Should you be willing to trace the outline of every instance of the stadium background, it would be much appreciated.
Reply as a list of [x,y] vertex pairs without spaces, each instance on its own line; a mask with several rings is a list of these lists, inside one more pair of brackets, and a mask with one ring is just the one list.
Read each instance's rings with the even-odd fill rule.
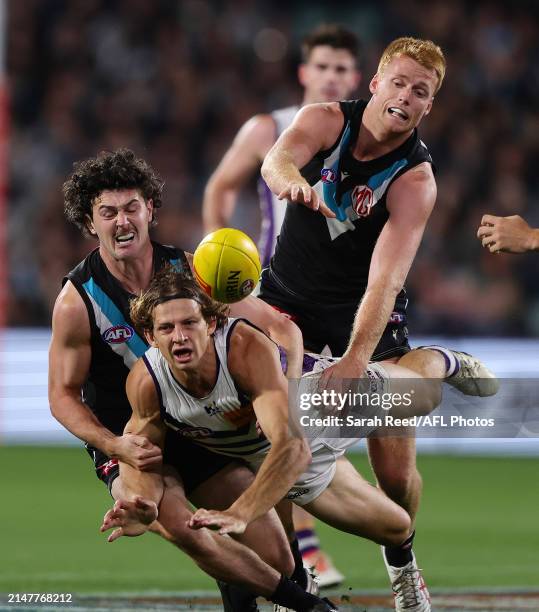
[[[445,51],[449,66],[446,81],[420,131],[438,167],[438,202],[407,284],[411,296],[410,325],[413,337],[451,336],[443,342],[480,353],[500,376],[535,376],[539,365],[539,291],[537,254],[495,257],[483,250],[474,235],[482,213],[520,214],[539,227],[537,156],[539,152],[539,22],[536,2],[396,1],[328,4],[320,2],[121,0],[1,0],[6,12],[4,50],[9,119],[0,136],[7,149],[7,191],[0,213],[5,241],[0,255],[3,331],[0,409],[0,482],[6,501],[0,511],[0,593],[36,589],[44,591],[187,590],[211,586],[211,582],[175,551],[148,538],[107,546],[95,529],[109,501],[76,442],[48,417],[46,398],[46,353],[50,313],[62,276],[95,245],[64,222],[60,187],[75,160],[126,145],[151,162],[165,180],[165,196],[154,238],[192,250],[202,236],[200,205],[204,184],[243,121],[254,114],[295,103],[302,98],[296,75],[301,36],[321,21],[339,21],[358,32],[362,42],[360,65],[364,76],[359,95],[368,96],[367,86],[382,48],[395,36],[407,34],[434,39]],[[430,583],[438,587],[539,587],[537,552],[539,540],[531,525],[539,500],[536,481],[536,439],[492,443],[423,441],[420,465],[426,481],[417,545]],[[345,568],[352,588],[387,588],[378,550],[367,543],[351,546],[351,538],[324,529],[326,544]],[[253,186],[244,193],[233,222],[256,238],[258,214]],[[356,458],[368,474],[363,455]]]

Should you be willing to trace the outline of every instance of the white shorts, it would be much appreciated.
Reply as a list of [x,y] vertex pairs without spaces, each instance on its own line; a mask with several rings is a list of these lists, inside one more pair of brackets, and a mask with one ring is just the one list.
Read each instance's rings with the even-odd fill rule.
[[[335,474],[337,459],[345,453],[347,449],[356,444],[358,440],[367,436],[375,430],[376,426],[365,425],[354,429],[354,435],[346,437],[335,437],[339,430],[334,427],[322,427],[316,433],[316,437],[307,437],[311,450],[312,458],[308,467],[289,491],[286,498],[301,506],[305,505],[317,498],[330,484]],[[388,390],[389,377],[384,367],[379,363],[370,363],[366,373],[375,386],[375,390],[380,393]],[[308,389],[312,390],[317,388],[317,382],[324,368],[319,365],[327,367],[336,361],[320,359],[311,374],[302,376],[300,390],[304,391]],[[251,462],[251,467],[256,471],[266,457],[262,456]],[[380,407],[376,407],[371,414],[365,416],[372,416],[385,413]],[[347,433],[351,433],[348,428]]]

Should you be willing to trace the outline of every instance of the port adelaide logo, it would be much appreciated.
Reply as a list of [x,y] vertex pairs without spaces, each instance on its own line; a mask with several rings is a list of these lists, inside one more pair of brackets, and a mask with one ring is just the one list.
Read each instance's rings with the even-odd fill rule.
[[103,332],[102,337],[104,341],[110,344],[120,344],[126,342],[133,337],[134,331],[132,327],[126,324],[121,325],[117,325],[109,328]]

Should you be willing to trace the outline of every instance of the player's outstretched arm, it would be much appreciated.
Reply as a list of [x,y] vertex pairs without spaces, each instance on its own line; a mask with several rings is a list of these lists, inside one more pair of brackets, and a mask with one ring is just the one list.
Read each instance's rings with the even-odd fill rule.
[[191,518],[190,524],[191,528],[216,527],[222,533],[242,533],[248,524],[264,514],[283,498],[310,462],[310,450],[301,430],[295,419],[289,417],[287,382],[281,370],[278,352],[274,344],[258,331],[246,325],[239,323],[232,336],[228,363],[230,372],[237,385],[253,398],[253,407],[261,429],[271,442],[271,448],[264,460],[251,486],[224,512],[209,511],[201,508]]
[[49,377],[48,390],[51,413],[65,428],[80,439],[101,450],[109,457],[122,459],[142,469],[146,469],[161,459],[161,451],[139,435],[117,436],[101,424],[87,405],[83,403],[81,396],[81,388],[88,377],[91,357],[91,334],[87,311],[82,299],[73,285],[68,281],[57,299],[53,312],[52,323],[52,337],[49,352]]
[[[142,471],[120,460],[121,497],[115,501],[114,507],[105,514],[101,528],[102,532],[115,528],[107,540],[111,542],[122,536],[137,536],[146,532],[158,515],[158,507],[164,492],[164,485],[161,461],[150,469]],[[149,444],[161,450],[164,444],[165,434],[165,426],[160,417],[160,408],[156,390],[152,379],[143,361],[139,360],[129,374],[126,385],[127,394],[133,410],[132,416],[125,428],[125,434],[138,436],[147,440]]]
[[477,236],[481,242],[483,247],[488,248],[492,253],[503,252],[515,254],[539,250],[539,229],[530,227],[526,221],[519,215],[501,217],[487,214],[482,217],[481,224],[478,229]]
[[259,169],[265,156],[275,141],[275,125],[271,115],[258,115],[253,117],[242,126],[229,149],[208,181],[205,189],[203,203],[203,217],[204,231],[208,233],[223,227],[228,226],[236,205],[238,192]]
[[263,163],[261,173],[272,192],[282,199],[302,204],[313,210],[319,210],[325,217],[335,217],[335,215],[319,197],[317,193],[301,175],[300,170],[320,151],[330,148],[337,139],[342,128],[344,119],[338,103],[310,104],[299,111],[290,127],[284,131],[268,153]]

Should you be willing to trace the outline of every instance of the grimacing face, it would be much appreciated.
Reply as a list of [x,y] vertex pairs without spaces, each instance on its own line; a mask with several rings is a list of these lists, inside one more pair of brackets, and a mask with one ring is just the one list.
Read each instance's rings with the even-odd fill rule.
[[385,128],[392,132],[407,132],[418,126],[421,121],[431,110],[438,79],[435,71],[427,69],[410,57],[402,55],[393,58],[381,73],[377,73],[371,81],[370,88],[377,111],[378,116]]
[[354,56],[347,49],[337,49],[327,45],[320,45],[312,49],[307,62],[301,64],[298,70],[299,83],[305,88],[304,99],[305,104],[325,102],[333,102],[348,99],[354,90],[359,86],[360,76]]
[[122,189],[118,190],[105,190],[93,201],[92,216],[86,219],[88,230],[99,239],[100,247],[115,260],[122,260],[135,257],[140,253],[141,249],[147,247],[149,243],[149,226],[153,217],[153,204],[150,199],[147,203],[138,189]]
[[145,334],[151,345],[159,349],[171,367],[175,371],[191,371],[196,369],[208,348],[211,336],[214,332],[216,327],[215,321],[207,322],[203,317],[200,306],[195,300],[184,298],[180,298],[167,301],[157,305],[153,311],[153,330],[151,334]]

